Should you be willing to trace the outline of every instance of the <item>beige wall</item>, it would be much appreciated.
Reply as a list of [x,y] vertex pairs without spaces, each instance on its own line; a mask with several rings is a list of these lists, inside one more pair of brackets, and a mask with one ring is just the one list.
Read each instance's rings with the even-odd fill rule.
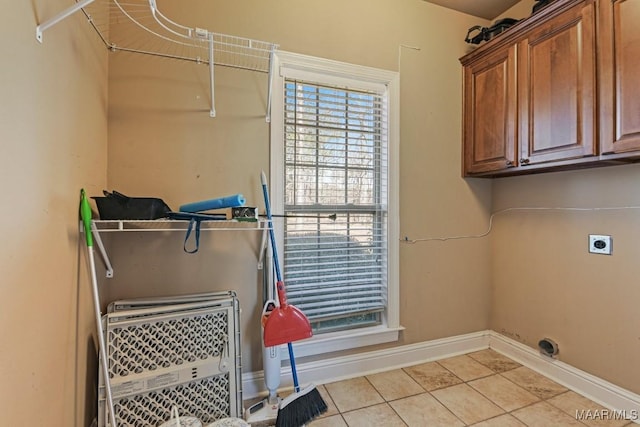
[[[375,0],[301,2],[297,0],[228,2],[199,0],[164,11],[175,20],[214,31],[278,43],[280,49],[401,72],[400,220],[402,237],[417,238],[479,233],[487,226],[491,181],[465,182],[460,176],[461,100],[461,70],[458,60],[468,49],[463,40],[467,29],[481,20],[418,0]],[[110,56],[108,187],[134,195],[153,195],[164,198],[175,210],[182,203],[242,192],[250,205],[263,206],[258,173],[269,166],[269,128],[264,119],[267,75],[225,68],[216,68],[216,119],[208,116],[207,67],[120,52]],[[241,242],[234,242],[232,237],[209,234],[203,236],[203,252],[193,256],[182,254],[182,236],[143,236],[140,248],[132,249],[128,242],[136,237],[113,237],[116,277],[109,284],[109,297],[213,289],[237,289],[242,307],[243,365],[246,371],[261,369],[258,314],[261,307],[260,272],[255,268],[259,236],[243,235]],[[482,330],[489,326],[489,239],[400,245],[401,323],[405,326],[400,345]],[[148,269],[131,255],[145,247],[153,248],[144,262]],[[419,51],[403,48],[400,53],[400,44],[420,47]],[[172,271],[168,276],[161,273],[168,265]]]
[[9,2],[3,0],[0,27],[3,37],[0,49],[0,187],[3,214],[0,226],[0,393],[0,425],[22,425],[85,426],[93,416],[95,397],[95,346],[91,338],[94,328],[86,270],[86,251],[78,243],[78,204],[80,187],[84,187],[94,193],[106,183],[107,53],[80,15],[74,16],[45,32],[43,45],[35,40],[36,23],[54,15],[71,3],[60,0]]
[[[590,211],[513,211],[496,216],[492,245],[493,298],[491,328],[535,348],[540,339],[548,337],[558,342],[560,360],[635,392],[640,393],[640,335],[638,329],[640,322],[638,277],[640,270],[638,262],[640,233],[639,209]],[[640,177],[640,164],[607,168],[498,179],[494,183],[494,212],[509,207],[551,207],[606,208],[640,206],[640,192],[637,184]],[[604,234],[613,236],[613,256],[588,254],[588,234]]]

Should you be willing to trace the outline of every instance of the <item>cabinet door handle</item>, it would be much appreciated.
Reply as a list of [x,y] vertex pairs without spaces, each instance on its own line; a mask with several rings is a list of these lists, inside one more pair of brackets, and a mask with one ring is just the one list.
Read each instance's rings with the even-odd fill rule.
[[526,158],[521,158],[520,160],[520,164],[525,165],[529,164],[530,163],[530,159]]
[[507,168],[514,167],[514,165],[513,161],[509,160],[506,160],[505,165]]

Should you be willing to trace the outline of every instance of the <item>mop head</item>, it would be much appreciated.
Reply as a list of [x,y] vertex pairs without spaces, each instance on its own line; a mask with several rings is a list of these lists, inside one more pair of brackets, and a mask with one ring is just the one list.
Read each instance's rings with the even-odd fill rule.
[[275,427],[301,427],[323,413],[327,411],[327,405],[318,391],[312,383],[306,388],[283,399],[278,412]]

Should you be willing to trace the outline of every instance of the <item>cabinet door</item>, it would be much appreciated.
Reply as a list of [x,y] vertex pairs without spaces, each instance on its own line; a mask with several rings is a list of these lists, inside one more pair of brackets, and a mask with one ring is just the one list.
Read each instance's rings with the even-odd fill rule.
[[532,164],[597,155],[595,133],[596,126],[595,93],[595,70],[594,5],[592,1],[586,1],[569,9],[533,30],[519,44],[519,79],[518,83],[520,138],[520,165]]
[[603,0],[600,7],[599,35],[600,47],[599,51],[600,81],[600,138],[602,153],[619,153],[640,150],[640,2],[636,0]]
[[464,93],[463,162],[465,175],[502,170],[516,165],[516,146],[515,117],[516,107],[516,72],[515,45],[499,51],[480,61],[466,66],[464,70]]

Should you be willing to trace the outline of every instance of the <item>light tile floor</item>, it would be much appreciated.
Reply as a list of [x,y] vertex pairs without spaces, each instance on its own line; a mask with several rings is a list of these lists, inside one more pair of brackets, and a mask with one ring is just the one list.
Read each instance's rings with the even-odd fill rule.
[[[439,426],[450,427],[471,425],[480,427],[525,426],[537,427],[584,426],[637,426],[629,421],[598,418],[605,408],[492,350],[488,349],[464,355],[390,371],[327,384],[317,387],[329,407],[327,412],[310,423],[309,427],[352,427]],[[578,413],[596,415],[579,420]]]

